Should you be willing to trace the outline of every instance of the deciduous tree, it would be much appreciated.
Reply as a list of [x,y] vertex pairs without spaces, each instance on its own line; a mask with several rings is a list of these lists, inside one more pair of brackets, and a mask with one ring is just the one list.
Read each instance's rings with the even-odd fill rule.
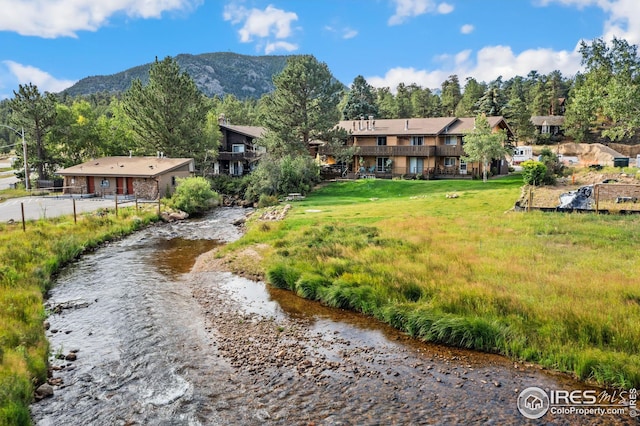
[[504,145],[506,138],[504,131],[498,131],[494,132],[491,128],[486,116],[481,115],[475,118],[475,126],[473,130],[466,133],[463,139],[463,147],[466,155],[462,158],[467,162],[479,162],[482,164],[483,176],[483,182],[487,181],[488,168],[490,163],[493,159],[499,159],[506,155],[507,151]]

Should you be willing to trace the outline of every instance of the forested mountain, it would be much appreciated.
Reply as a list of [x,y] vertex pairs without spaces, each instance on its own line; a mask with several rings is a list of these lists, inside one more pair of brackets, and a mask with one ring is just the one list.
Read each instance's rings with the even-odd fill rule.
[[[272,79],[274,75],[279,73],[285,68],[287,56],[250,56],[237,54],[229,52],[219,52],[195,55],[187,54],[180,54],[174,58],[182,70],[186,71],[192,78],[200,90],[207,96],[212,97],[216,95],[221,96],[232,94],[239,99],[259,99],[263,94],[272,92],[274,88]],[[72,97],[88,95],[102,92],[113,93],[124,92],[131,86],[131,82],[135,79],[140,79],[145,85],[149,78],[149,69],[153,63],[148,63],[111,75],[86,77],[61,93]],[[156,58],[160,61],[165,58]]]

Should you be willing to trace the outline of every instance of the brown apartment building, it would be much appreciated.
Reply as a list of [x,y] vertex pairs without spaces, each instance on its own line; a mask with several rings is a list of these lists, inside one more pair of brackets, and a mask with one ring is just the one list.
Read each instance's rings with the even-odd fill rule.
[[[481,167],[478,163],[467,164],[463,159],[464,154],[464,136],[466,132],[474,130],[475,118],[440,117],[436,118],[384,119],[369,117],[356,120],[342,121],[337,124],[350,134],[347,144],[360,147],[349,170],[359,176],[388,178],[402,176],[406,177],[417,176],[428,178],[468,178],[482,174]],[[492,129],[496,131],[503,129],[506,133],[508,142],[513,140],[513,133],[502,116],[487,118]],[[492,162],[491,169],[497,174],[508,174],[508,166],[505,158]]]

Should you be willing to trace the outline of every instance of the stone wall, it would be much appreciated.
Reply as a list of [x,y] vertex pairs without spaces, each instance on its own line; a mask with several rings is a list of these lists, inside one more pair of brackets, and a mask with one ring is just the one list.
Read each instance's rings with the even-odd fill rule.
[[148,178],[134,178],[133,184],[134,194],[139,198],[144,199],[153,200],[158,198],[158,185],[156,180]]

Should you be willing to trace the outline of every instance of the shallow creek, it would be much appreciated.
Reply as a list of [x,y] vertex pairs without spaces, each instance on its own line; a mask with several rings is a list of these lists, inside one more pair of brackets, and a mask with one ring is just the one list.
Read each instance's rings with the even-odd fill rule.
[[[594,389],[562,375],[553,374],[496,356],[426,344],[412,339],[370,318],[309,302],[289,293],[224,272],[195,272],[191,270],[198,256],[241,235],[232,223],[246,213],[246,209],[218,209],[205,218],[151,227],[87,255],[61,273],[47,303],[50,312],[48,335],[52,351],[51,361],[54,395],[31,405],[33,422],[39,425],[161,425],[309,425],[526,424],[516,405],[519,392],[532,385],[545,389]],[[553,415],[550,411],[541,420],[554,424],[633,424],[628,415],[604,416]]]

